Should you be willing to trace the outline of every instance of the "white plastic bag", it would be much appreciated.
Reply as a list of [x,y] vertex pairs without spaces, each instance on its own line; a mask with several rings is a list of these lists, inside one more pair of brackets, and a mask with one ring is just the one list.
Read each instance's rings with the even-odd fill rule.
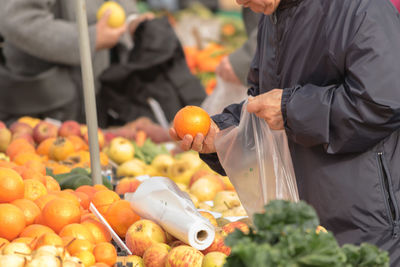
[[264,120],[259,118],[253,114],[247,113],[247,100],[243,105],[240,124],[236,127],[231,127],[218,133],[215,144],[218,156],[221,163],[237,192],[242,203],[251,219],[254,213],[258,213],[263,211],[263,207],[271,200],[280,199],[290,200],[295,202],[299,200],[297,186],[296,182],[286,135],[285,131],[272,131]]
[[210,116],[221,113],[225,107],[229,105],[234,103],[238,103],[244,100],[247,96],[247,91],[245,86],[237,84],[226,82],[222,77],[217,76],[217,82],[216,87],[212,93],[212,94],[206,97],[201,106]]

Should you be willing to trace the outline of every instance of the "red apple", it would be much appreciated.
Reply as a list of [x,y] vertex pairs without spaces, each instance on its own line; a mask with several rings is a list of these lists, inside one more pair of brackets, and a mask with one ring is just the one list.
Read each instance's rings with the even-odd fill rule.
[[188,266],[195,267],[201,267],[203,258],[204,258],[203,254],[199,251],[195,249],[192,247],[184,245],[185,246],[179,246],[174,248],[169,252],[166,263],[165,267],[184,267]]
[[154,244],[159,243],[166,243],[166,238],[165,233],[161,227],[157,224],[149,220],[142,219],[136,222],[130,226],[126,234],[125,239],[126,243],[128,247],[134,255],[140,256],[142,257],[146,249],[147,249]]
[[58,131],[58,135],[63,137],[67,137],[73,135],[80,136],[81,131],[80,128],[80,124],[75,121],[69,120],[64,122],[63,122]]
[[215,217],[210,213],[205,211],[199,211],[199,212],[204,218],[208,219],[213,226],[218,227],[218,224]]
[[241,231],[246,234],[249,233],[249,226],[243,222],[239,221],[235,221],[237,222],[232,222],[227,224],[222,227],[222,235],[225,236],[226,236],[235,231],[235,229],[239,229]]
[[143,257],[144,265],[147,267],[164,267],[168,256],[168,254],[171,249],[171,247],[166,244],[162,243],[157,243],[148,248],[144,253]]
[[223,182],[218,176],[212,174],[210,175],[206,175],[194,182],[190,188],[190,193],[196,196],[200,202],[209,201],[213,200],[216,194],[221,191],[225,189],[225,186]]
[[57,137],[58,129],[55,125],[52,124],[45,121],[40,121],[35,127],[33,131],[33,135],[34,139],[37,143],[41,143],[43,141],[48,138],[53,138]]
[[12,135],[12,141],[16,140],[17,139],[24,139],[28,141],[28,142],[34,146],[35,146],[35,143],[33,138],[32,135],[24,132],[16,132],[16,133]]
[[193,174],[189,183],[189,187],[191,187],[193,183],[202,177],[206,175],[209,175],[213,173],[210,173],[210,171],[202,169],[201,169],[197,171]]
[[[6,152],[6,150],[8,146],[11,141],[12,136],[10,130],[9,130],[6,127],[2,128],[0,128],[0,152]],[[1,124],[0,126],[1,127]]]
[[2,121],[0,121],[0,129],[5,128],[7,128],[5,123]]
[[217,232],[216,232],[214,241],[213,242],[207,249],[200,251],[205,255],[206,255],[211,252],[221,252],[229,256],[230,252],[231,252],[231,248],[226,245],[225,246],[223,235]]
[[33,130],[31,126],[26,123],[16,121],[10,125],[10,131],[14,134],[18,132],[19,133],[27,133],[31,135],[33,134]]
[[169,243],[169,244],[171,248],[173,248],[184,245],[188,245],[182,241],[179,240],[175,240]]

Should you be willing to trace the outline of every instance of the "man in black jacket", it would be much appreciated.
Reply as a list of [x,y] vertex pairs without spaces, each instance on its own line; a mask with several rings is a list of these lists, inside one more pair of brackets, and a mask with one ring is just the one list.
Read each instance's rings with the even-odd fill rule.
[[[250,99],[246,110],[264,119],[273,130],[286,129],[299,189],[300,197],[315,207],[320,217],[321,224],[333,232],[340,243],[373,243],[390,252],[393,266],[400,266],[400,130],[400,20],[398,12],[388,0],[236,0],[241,4],[263,14],[259,26],[257,51],[248,77],[251,86],[248,93],[254,97]],[[200,134],[194,138],[186,135],[180,144],[183,149],[193,149],[202,153],[202,157],[214,170],[224,174],[215,152],[214,139],[218,131],[239,123],[242,104],[235,104],[226,108],[223,113],[213,117],[212,127],[205,138]],[[176,132],[172,129],[169,134],[176,139]]]

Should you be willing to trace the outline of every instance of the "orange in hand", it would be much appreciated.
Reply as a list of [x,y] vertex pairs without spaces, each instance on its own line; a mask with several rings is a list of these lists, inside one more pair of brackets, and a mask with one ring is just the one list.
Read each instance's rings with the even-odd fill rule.
[[186,134],[190,134],[193,138],[199,133],[203,134],[203,137],[207,135],[211,125],[211,119],[207,112],[201,108],[196,106],[187,106],[178,111],[179,112],[175,115],[174,122],[174,127],[177,134],[182,140]]

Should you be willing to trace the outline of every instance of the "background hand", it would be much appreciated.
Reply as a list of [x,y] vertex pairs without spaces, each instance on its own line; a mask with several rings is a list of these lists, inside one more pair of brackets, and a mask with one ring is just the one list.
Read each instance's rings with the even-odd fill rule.
[[206,137],[199,133],[194,138],[190,135],[185,135],[185,137],[181,140],[176,133],[175,129],[171,128],[169,132],[172,139],[179,142],[179,144],[182,150],[187,151],[191,149],[200,153],[205,153],[203,154],[211,153],[215,153],[216,151],[214,143],[216,134],[220,131],[218,127],[212,120],[211,124],[210,129]]
[[149,12],[148,12],[140,15],[136,18],[130,21],[129,23],[128,30],[129,28],[129,33],[133,35],[135,32],[140,23],[141,23],[147,20],[151,20],[155,18],[155,16],[153,13]]
[[237,76],[236,75],[229,60],[229,56],[228,58],[227,56],[223,58],[218,66],[217,65],[216,74],[218,75],[226,81],[229,82],[237,84],[241,84],[241,82]]
[[118,42],[123,33],[125,32],[127,28],[126,24],[118,28],[113,28],[108,25],[108,20],[111,14],[111,10],[107,10],[103,17],[97,22],[96,27],[96,51],[100,50],[107,49],[114,47]]
[[258,117],[264,119],[272,130],[280,130],[284,129],[284,125],[283,120],[281,109],[282,89],[273,89],[273,90],[255,97],[249,98],[247,109],[248,113],[254,113]]

